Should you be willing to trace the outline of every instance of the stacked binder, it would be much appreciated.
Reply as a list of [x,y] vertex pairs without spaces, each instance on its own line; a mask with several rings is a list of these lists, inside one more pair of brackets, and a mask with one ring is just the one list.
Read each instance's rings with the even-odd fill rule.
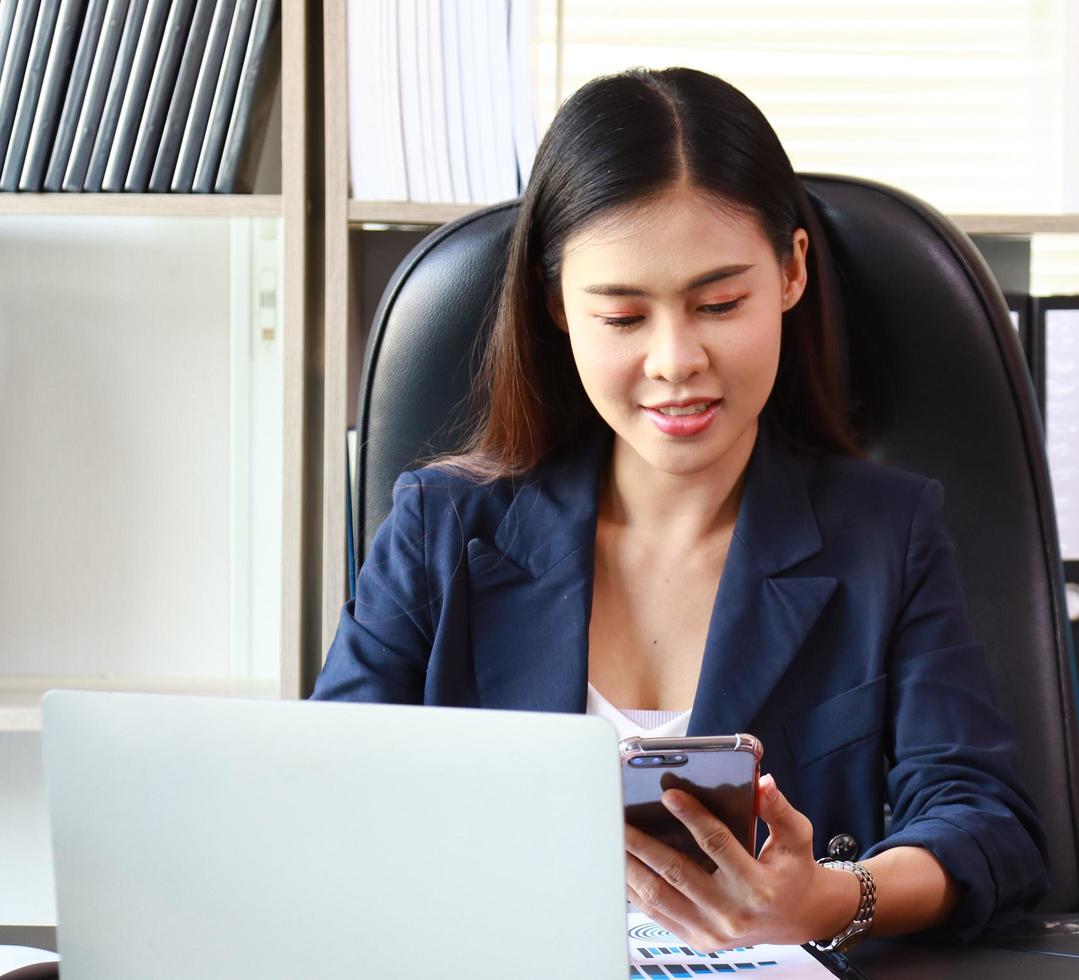
[[407,200],[425,202],[485,203],[515,197],[527,181],[536,149],[530,58],[531,0],[350,0],[347,8],[351,194],[363,200]]
[[1006,299],[1028,362],[1045,431],[1045,446],[1053,494],[1057,528],[1064,568],[1068,609],[1075,646],[1079,651],[1079,295],[1034,296],[1024,293],[1007,293]]
[[0,0],[0,191],[92,191],[232,193],[250,191],[280,66],[279,0]]

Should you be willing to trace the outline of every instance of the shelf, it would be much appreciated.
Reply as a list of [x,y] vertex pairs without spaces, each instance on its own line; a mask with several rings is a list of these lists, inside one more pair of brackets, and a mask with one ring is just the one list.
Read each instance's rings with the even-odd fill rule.
[[951,219],[967,234],[1028,236],[1034,234],[1052,233],[1059,234],[1079,234],[1079,214],[1059,214],[1055,215],[950,215]]
[[0,193],[0,215],[77,215],[183,217],[280,217],[282,213],[282,195],[151,194],[67,193]]
[[349,225],[364,225],[371,224],[433,226],[441,225],[481,209],[489,205],[404,202],[400,201],[364,201],[352,199],[348,201],[347,216]]
[[278,680],[271,678],[218,679],[208,678],[167,678],[112,676],[41,676],[13,677],[0,677],[0,732],[41,731],[40,701],[46,691],[54,689],[114,691],[148,693],[235,697],[277,698],[281,696]]
[[[282,212],[281,195],[109,194],[18,193],[0,195],[0,215],[116,215],[215,217],[279,217]],[[399,201],[362,201],[353,199],[348,202],[347,214],[349,226],[378,224],[424,226],[437,226],[467,215],[489,205],[403,202]],[[965,215],[949,216],[967,234],[1017,235],[1022,236],[1045,233],[1079,234],[1079,214],[1047,215]]]
[[[350,199],[348,203],[348,221],[351,226],[372,224],[434,226],[449,222],[488,205],[369,201]],[[949,216],[966,234],[974,234],[1027,236],[1041,233],[1079,234],[1079,214],[1033,215],[982,215],[960,214]]]

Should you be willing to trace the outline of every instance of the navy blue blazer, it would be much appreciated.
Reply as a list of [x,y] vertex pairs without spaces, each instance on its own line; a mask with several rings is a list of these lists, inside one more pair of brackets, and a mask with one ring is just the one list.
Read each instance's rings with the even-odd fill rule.
[[[691,735],[751,732],[764,742],[763,770],[772,772],[787,798],[813,821],[815,854],[823,856],[833,835],[852,834],[864,858],[895,845],[922,845],[936,856],[963,890],[951,925],[961,938],[1020,917],[1045,891],[1044,838],[1035,812],[1015,773],[1015,738],[996,708],[982,646],[971,636],[952,546],[942,521],[942,489],[937,481],[860,459],[794,454],[763,419],[746,475],[740,510],[714,605],[688,731]],[[545,461],[527,478],[479,486],[431,466],[403,473],[394,484],[392,511],[377,532],[312,696],[325,699],[574,712],[584,712],[599,476],[609,460],[613,434],[603,425]]]

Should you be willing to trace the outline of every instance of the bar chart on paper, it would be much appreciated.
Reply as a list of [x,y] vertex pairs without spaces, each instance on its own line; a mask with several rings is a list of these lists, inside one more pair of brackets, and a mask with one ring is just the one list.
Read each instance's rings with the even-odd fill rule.
[[682,944],[678,938],[648,917],[638,912],[629,912],[626,917],[630,959],[629,977],[633,980],[715,977],[751,974],[765,980],[814,980],[818,978],[833,978],[833,974],[801,946],[760,945],[706,953]]

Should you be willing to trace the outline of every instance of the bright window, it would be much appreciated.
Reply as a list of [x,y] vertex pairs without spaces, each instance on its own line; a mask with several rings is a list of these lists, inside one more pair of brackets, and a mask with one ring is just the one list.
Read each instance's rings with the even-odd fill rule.
[[908,191],[950,214],[1025,214],[1079,212],[1079,5],[1071,0],[868,0],[737,0],[536,0],[538,13],[536,61],[539,127],[546,128],[558,103],[590,78],[635,65],[658,67],[685,65],[716,73],[742,89],[760,106],[779,134],[797,171],[851,174],[881,181]]

